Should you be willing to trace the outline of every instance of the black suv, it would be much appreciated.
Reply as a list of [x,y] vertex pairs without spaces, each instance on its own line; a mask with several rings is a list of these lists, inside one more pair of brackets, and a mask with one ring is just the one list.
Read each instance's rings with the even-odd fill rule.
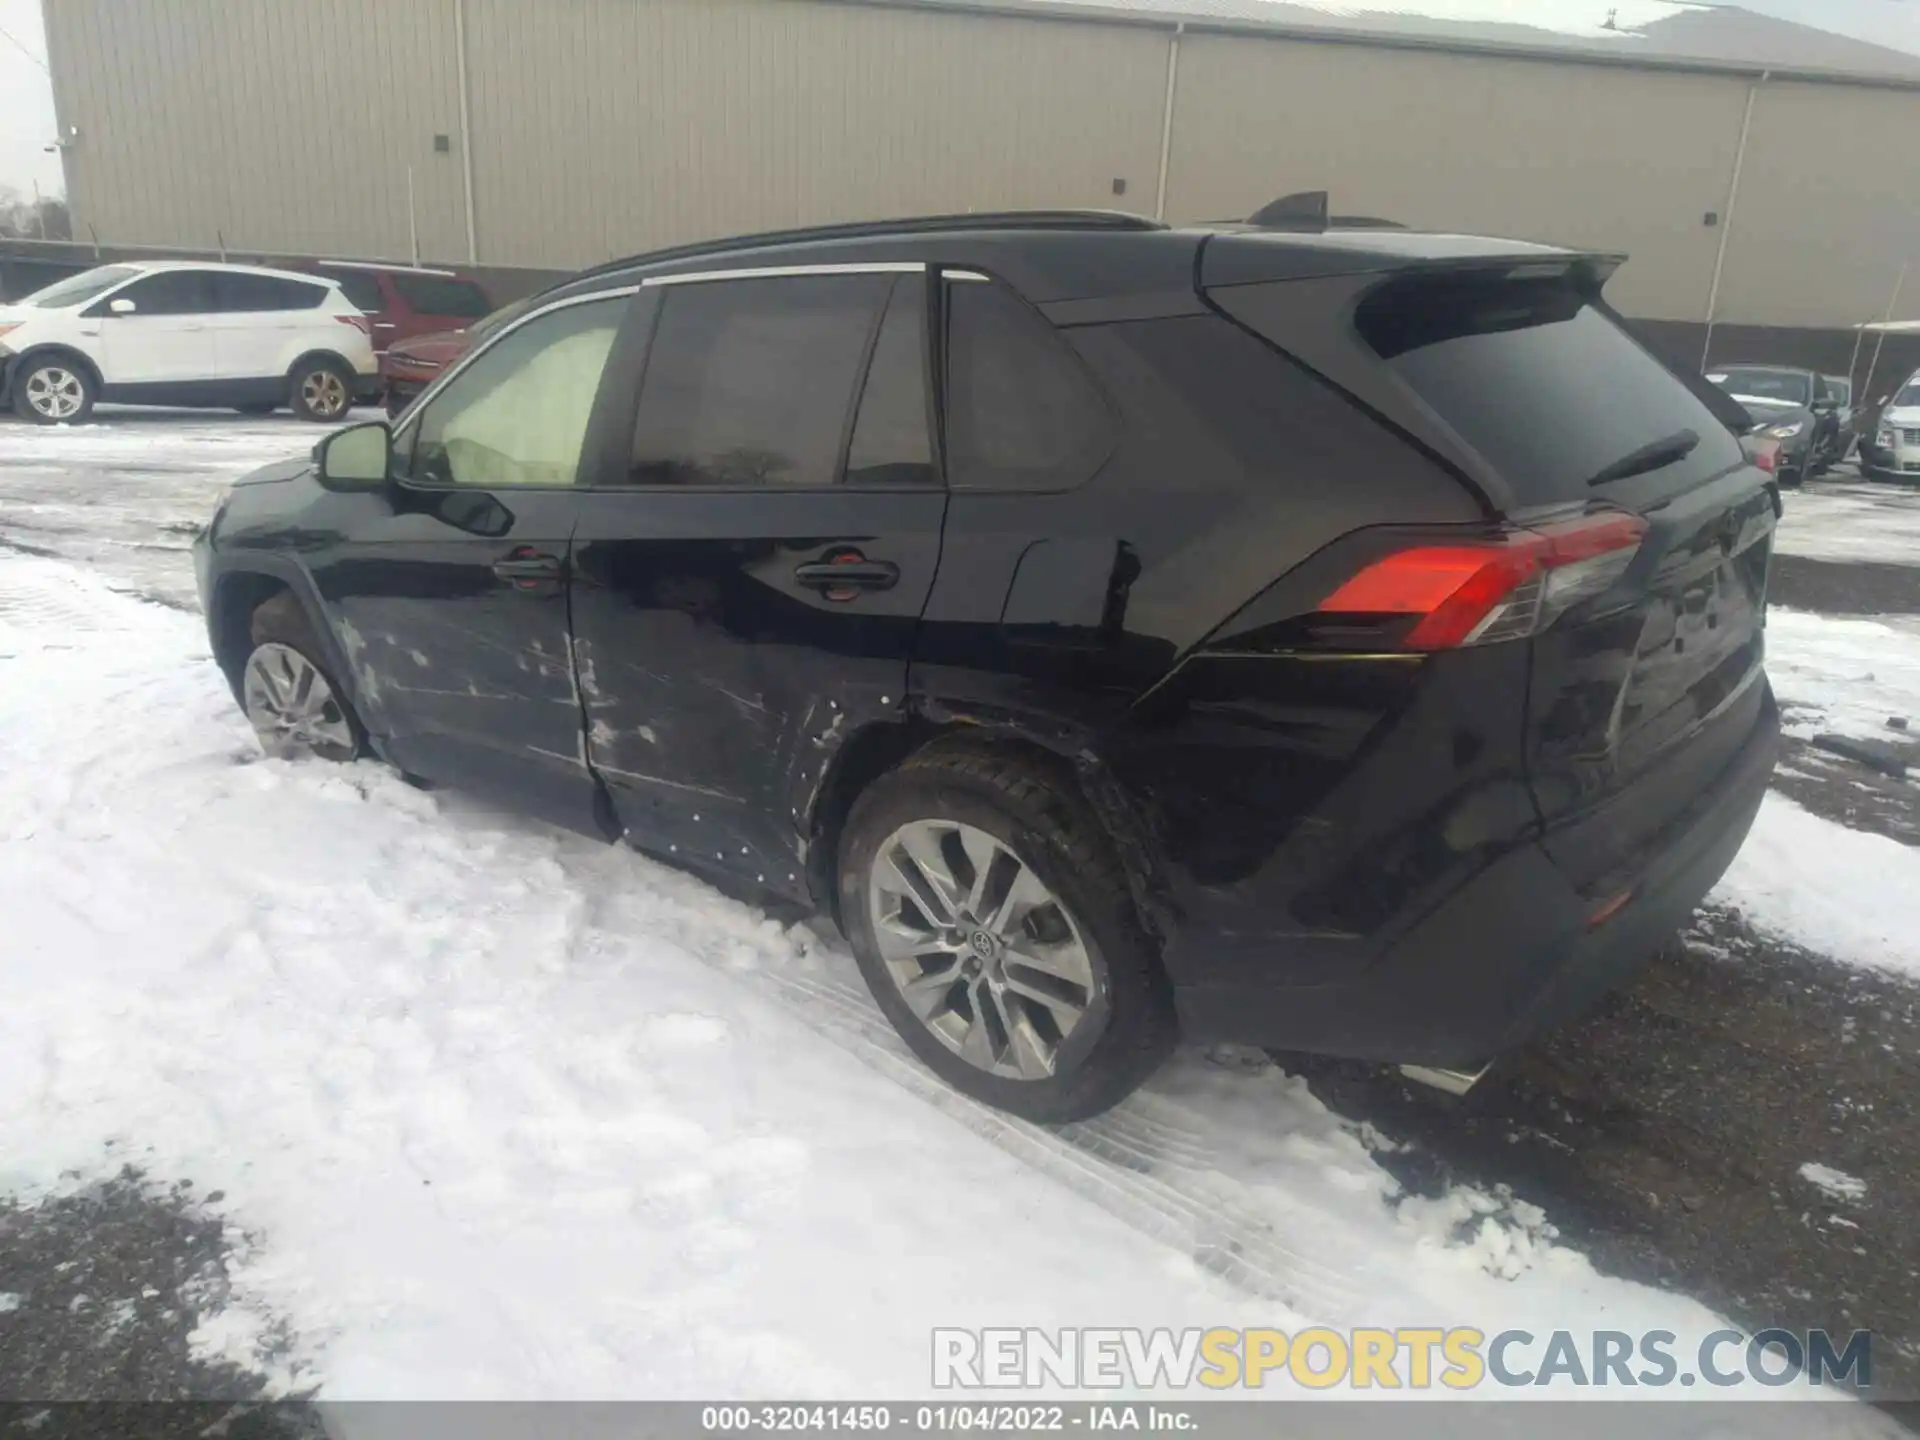
[[214,652],[267,748],[344,760],[370,751],[418,780],[490,791],[543,816],[837,917],[882,1008],[925,1064],[973,1096],[1042,1121],[1089,1116],[1149,1076],[1178,1035],[1427,1066],[1453,1081],[1632,974],[1710,889],[1744,840],[1774,765],[1778,720],[1761,659],[1776,492],[1712,408],[1713,391],[1668,370],[1626,334],[1599,295],[1617,260],[1512,242],[1407,232],[1168,228],[1132,217],[1072,213],[961,217],[765,236],[639,258],[564,283],[448,370],[395,427],[362,424],[235,486],[195,551]]

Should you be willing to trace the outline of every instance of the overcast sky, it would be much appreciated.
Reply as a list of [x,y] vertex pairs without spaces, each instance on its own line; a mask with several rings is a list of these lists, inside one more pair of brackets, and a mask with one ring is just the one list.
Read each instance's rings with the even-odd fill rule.
[[[59,156],[43,152],[54,136],[55,123],[51,88],[43,66],[46,52],[40,0],[0,0],[0,96],[0,185],[27,192],[36,180],[44,193],[63,189]],[[1920,0],[1743,0],[1744,8],[1920,54]],[[1509,2],[1504,6],[1506,18],[1529,18],[1536,5],[1541,16],[1607,10],[1606,0],[1529,0],[1517,5]],[[1423,9],[1419,0],[1376,0],[1381,8]],[[1365,9],[1369,0],[1349,0]],[[1453,8],[1431,7],[1442,13],[1453,13]]]
[[50,85],[44,69],[45,49],[40,0],[0,0],[0,62],[0,186],[10,186],[26,194],[36,180],[44,193],[63,190],[60,157],[43,153],[43,149],[54,137],[53,105]]

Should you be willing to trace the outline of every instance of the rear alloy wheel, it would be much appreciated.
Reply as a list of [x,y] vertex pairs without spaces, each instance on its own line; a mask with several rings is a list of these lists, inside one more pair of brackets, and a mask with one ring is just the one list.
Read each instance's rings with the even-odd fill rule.
[[1098,992],[1092,958],[1071,913],[1014,852],[980,829],[953,822],[914,820],[884,840],[869,885],[869,922],[889,979],[926,1029],[962,1060],[987,1073],[1025,1081],[1054,1075],[1062,1048],[1081,1027]]
[[96,395],[91,379],[79,366],[62,359],[52,358],[28,363],[16,377],[15,412],[28,421],[41,424],[79,423],[87,418],[94,406]]
[[876,1003],[920,1061],[964,1094],[1033,1121],[1056,1124],[1091,1117],[1119,1103],[1160,1066],[1176,1037],[1172,1000],[1155,944],[1138,919],[1127,875],[1107,834],[1064,770],[1005,748],[983,747],[924,751],[874,782],[855,804],[840,841],[838,915]]
[[295,414],[301,418],[319,423],[330,423],[344,418],[352,405],[353,377],[336,361],[307,362],[297,368],[292,378],[290,404]]

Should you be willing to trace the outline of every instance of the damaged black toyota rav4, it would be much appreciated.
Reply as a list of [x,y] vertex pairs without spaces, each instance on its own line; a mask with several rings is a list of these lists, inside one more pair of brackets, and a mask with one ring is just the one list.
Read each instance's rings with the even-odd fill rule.
[[396,426],[360,425],[234,487],[196,551],[214,652],[268,750],[379,757],[420,781],[488,792],[541,816],[837,917],[880,1006],[921,1060],[966,1093],[1051,1122],[1098,1113],[1142,1083],[1180,1035],[1420,1066],[1454,1082],[1633,975],[1716,882],[1747,834],[1773,766],[1779,721],[1763,667],[1763,621],[1777,494],[1703,395],[1630,339],[1600,294],[1617,260],[1513,242],[1375,229],[1170,228],[1124,216],[1066,213],[932,220],[756,237],[616,263],[555,288],[443,375]]

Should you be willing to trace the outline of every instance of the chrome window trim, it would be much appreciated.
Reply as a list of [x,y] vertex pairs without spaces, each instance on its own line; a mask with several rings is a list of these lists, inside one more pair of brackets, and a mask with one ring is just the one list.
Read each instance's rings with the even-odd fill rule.
[[393,429],[395,446],[399,445],[402,435],[420,423],[420,418],[442,389],[460,375],[466,368],[525,325],[548,314],[585,304],[632,297],[643,288],[638,284],[630,284],[562,298],[530,311],[488,338],[484,343],[470,351],[437,377],[415,400],[405,421]]
[[831,264],[755,267],[679,273],[648,277],[641,282],[644,289],[715,281],[841,275],[922,273],[928,269],[927,262],[854,262]]

